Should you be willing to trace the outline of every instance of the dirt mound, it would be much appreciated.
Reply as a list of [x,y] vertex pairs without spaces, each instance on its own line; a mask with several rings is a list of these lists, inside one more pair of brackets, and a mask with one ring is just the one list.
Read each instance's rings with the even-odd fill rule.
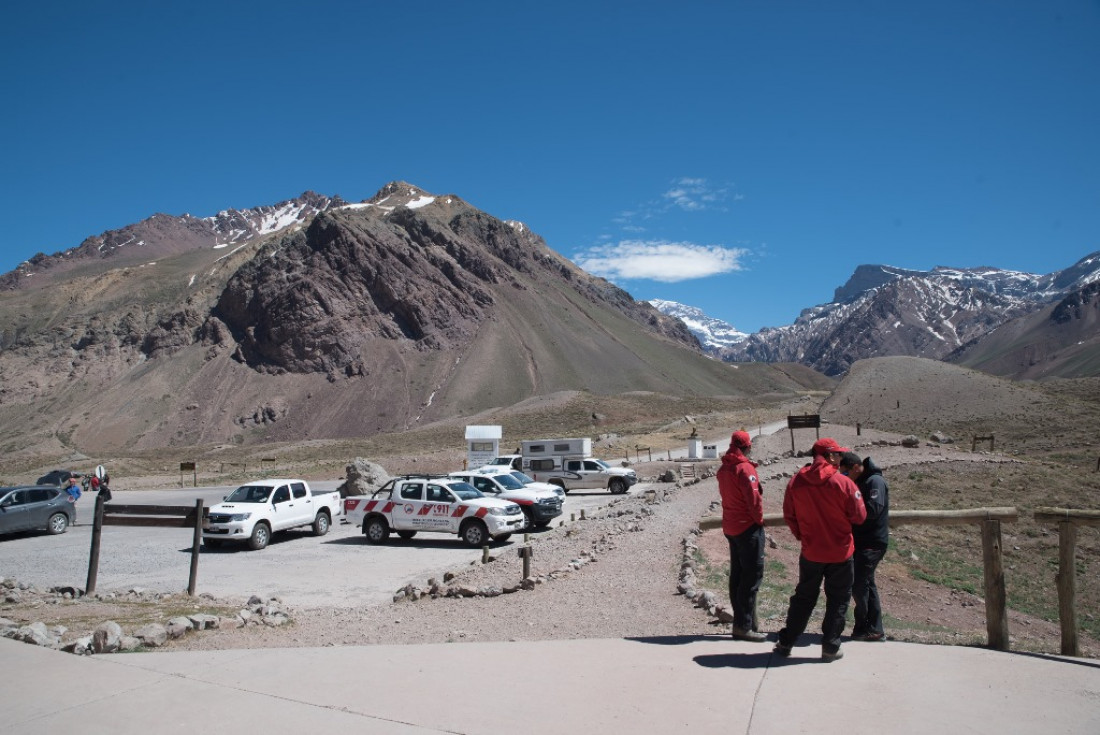
[[822,415],[832,422],[921,435],[945,427],[984,423],[991,427],[1021,421],[1030,412],[1051,402],[1046,394],[1027,385],[934,360],[906,357],[888,357],[864,360],[857,363],[821,407]]

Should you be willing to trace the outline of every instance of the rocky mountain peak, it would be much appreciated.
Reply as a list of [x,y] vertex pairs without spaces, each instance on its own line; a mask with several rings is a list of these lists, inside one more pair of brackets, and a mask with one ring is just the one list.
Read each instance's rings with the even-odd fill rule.
[[[607,281],[588,274],[549,248],[542,238],[518,222],[503,221],[450,195],[438,197],[400,180],[387,185],[370,201],[353,204],[309,192],[280,204],[246,210],[224,210],[209,218],[159,215],[88,241],[115,246],[110,257],[94,246],[81,265],[69,254],[50,256],[57,265],[48,273],[58,287],[20,289],[0,303],[0,416],[50,414],[61,406],[72,427],[42,429],[95,447],[222,442],[228,438],[272,440],[367,436],[511,405],[539,396],[576,390],[606,395],[629,391],[695,395],[735,395],[746,390],[790,390],[795,385],[787,371],[772,369],[734,371],[705,356],[687,328]],[[0,439],[25,441],[24,420],[11,419]],[[143,254],[135,267],[126,266],[129,251]],[[74,418],[96,414],[94,423]]]
[[844,285],[836,290],[833,302],[805,309],[793,325],[763,330],[719,352],[728,361],[800,362],[832,376],[842,374],[859,359],[882,356],[910,356],[943,359],[965,345],[973,344],[1010,321],[1023,317],[1100,280],[1100,253],[1092,253],[1070,268],[1044,275],[988,267],[958,268],[939,266],[929,271],[913,271],[881,265],[860,265]]
[[721,350],[743,341],[748,335],[727,322],[706,315],[701,309],[672,301],[659,299],[653,299],[648,302],[661,313],[681,320],[705,350]]
[[186,213],[179,216],[157,213],[137,223],[86,238],[79,246],[51,255],[39,253],[0,277],[0,288],[9,289],[50,285],[69,275],[103,266],[118,267],[148,262],[204,248],[217,249],[236,247],[255,239],[307,223],[318,214],[332,208],[347,205],[343,199],[306,191],[300,196],[271,205],[264,205],[246,209],[225,209],[212,216],[199,218]]

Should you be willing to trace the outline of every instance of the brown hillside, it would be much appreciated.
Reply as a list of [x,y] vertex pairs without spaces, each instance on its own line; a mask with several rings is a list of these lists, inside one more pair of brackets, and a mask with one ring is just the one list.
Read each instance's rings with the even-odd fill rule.
[[790,399],[830,381],[796,366],[730,366],[704,356],[686,327],[607,282],[579,270],[520,223],[503,222],[450,195],[434,197],[400,181],[383,188],[371,201],[324,211],[303,228],[253,240],[229,250],[200,247],[147,264],[71,279],[51,288],[10,291],[0,295],[3,350],[0,354],[0,443],[9,453],[68,452],[91,454],[170,447],[344,439],[404,431],[512,405],[542,395],[572,390],[603,397],[639,391],[666,396]]
[[974,435],[994,435],[996,449],[1012,452],[1081,452],[1083,463],[1091,452],[1100,451],[1096,436],[1090,427],[1100,425],[1100,378],[1086,378],[1035,383],[1014,381],[946,363],[919,358],[891,357],[859,361],[822,406],[822,415],[834,423],[855,425],[920,436],[924,440],[934,430],[954,434],[957,441],[971,444]]

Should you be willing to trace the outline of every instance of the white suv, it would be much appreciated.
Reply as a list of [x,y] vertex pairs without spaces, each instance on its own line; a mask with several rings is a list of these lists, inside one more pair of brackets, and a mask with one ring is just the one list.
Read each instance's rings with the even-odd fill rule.
[[522,485],[530,489],[543,490],[548,490],[554,492],[564,502],[566,494],[563,488],[557,485],[550,483],[536,481],[528,475],[519,470],[510,468],[502,465],[487,465],[478,469],[477,472],[492,475],[509,475],[516,479]]

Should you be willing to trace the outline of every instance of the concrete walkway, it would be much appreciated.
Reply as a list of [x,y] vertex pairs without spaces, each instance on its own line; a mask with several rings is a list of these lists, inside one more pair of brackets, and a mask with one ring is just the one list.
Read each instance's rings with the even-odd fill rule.
[[51,732],[137,734],[185,732],[340,733],[601,733],[841,733],[847,735],[892,733],[1100,733],[1100,661],[893,642],[844,644],[844,660],[821,664],[818,644],[797,648],[789,660],[773,656],[770,646],[710,636],[657,639],[593,640],[141,653],[80,657],[0,639],[0,732],[36,734]]

